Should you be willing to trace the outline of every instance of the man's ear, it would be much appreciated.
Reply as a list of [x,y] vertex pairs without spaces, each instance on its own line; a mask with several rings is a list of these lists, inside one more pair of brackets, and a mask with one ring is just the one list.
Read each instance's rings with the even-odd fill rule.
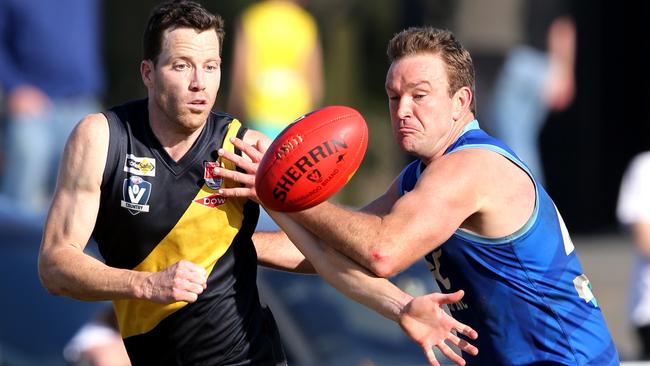
[[468,87],[462,87],[457,91],[456,91],[453,97],[453,104],[452,117],[454,120],[458,120],[462,118],[470,109],[473,99],[473,95],[471,89]]
[[146,87],[149,88],[153,86],[153,77],[154,65],[152,61],[150,60],[143,60],[141,63],[140,67],[140,71],[142,79],[143,82]]

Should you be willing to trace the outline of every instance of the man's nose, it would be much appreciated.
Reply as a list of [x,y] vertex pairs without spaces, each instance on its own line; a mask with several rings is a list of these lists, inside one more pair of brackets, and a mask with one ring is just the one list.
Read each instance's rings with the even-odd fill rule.
[[192,78],[190,85],[190,89],[194,91],[200,91],[205,89],[205,78],[204,71],[199,68],[195,68],[193,73]]
[[412,112],[411,105],[409,98],[402,97],[399,101],[397,107],[396,114],[398,118],[403,119],[407,117],[410,117]]

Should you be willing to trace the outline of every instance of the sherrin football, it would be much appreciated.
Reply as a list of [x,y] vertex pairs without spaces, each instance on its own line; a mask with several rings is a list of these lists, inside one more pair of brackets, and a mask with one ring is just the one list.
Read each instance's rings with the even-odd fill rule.
[[328,199],[342,188],[358,169],[366,150],[368,141],[368,130],[365,120],[359,112],[352,108],[344,106],[328,106],[305,115],[299,118],[281,132],[268,149],[260,162],[256,175],[256,190],[259,198],[264,206],[274,211],[289,212],[303,210],[314,206]]

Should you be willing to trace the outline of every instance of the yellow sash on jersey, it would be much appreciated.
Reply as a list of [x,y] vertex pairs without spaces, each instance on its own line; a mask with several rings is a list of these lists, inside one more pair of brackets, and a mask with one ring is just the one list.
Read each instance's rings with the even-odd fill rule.
[[[242,225],[243,219],[243,210],[246,199],[237,199],[229,198],[223,205],[216,207],[209,207],[199,204],[193,201],[217,193],[204,184],[175,226],[167,235],[141,263],[133,269],[137,271],[159,272],[181,260],[188,260],[205,268],[208,276],[218,260],[227,251]],[[187,302],[178,302],[166,305],[159,304],[143,300],[115,300],[114,305],[122,338],[145,333],[151,330],[161,321],[174,312],[187,305]],[[234,146],[229,142],[230,137],[235,136],[241,125],[236,119],[230,123],[223,145],[224,150],[234,152]],[[228,169],[235,169],[234,163],[220,159],[221,165]],[[237,184],[224,180],[223,186],[232,187]]]

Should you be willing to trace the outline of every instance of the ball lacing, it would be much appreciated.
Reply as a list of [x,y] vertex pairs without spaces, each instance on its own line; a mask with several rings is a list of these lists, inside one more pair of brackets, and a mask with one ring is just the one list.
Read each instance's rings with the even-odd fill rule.
[[276,157],[277,161],[282,159],[301,143],[303,142],[303,137],[300,135],[295,135],[287,140],[286,142],[281,145],[276,153]]

